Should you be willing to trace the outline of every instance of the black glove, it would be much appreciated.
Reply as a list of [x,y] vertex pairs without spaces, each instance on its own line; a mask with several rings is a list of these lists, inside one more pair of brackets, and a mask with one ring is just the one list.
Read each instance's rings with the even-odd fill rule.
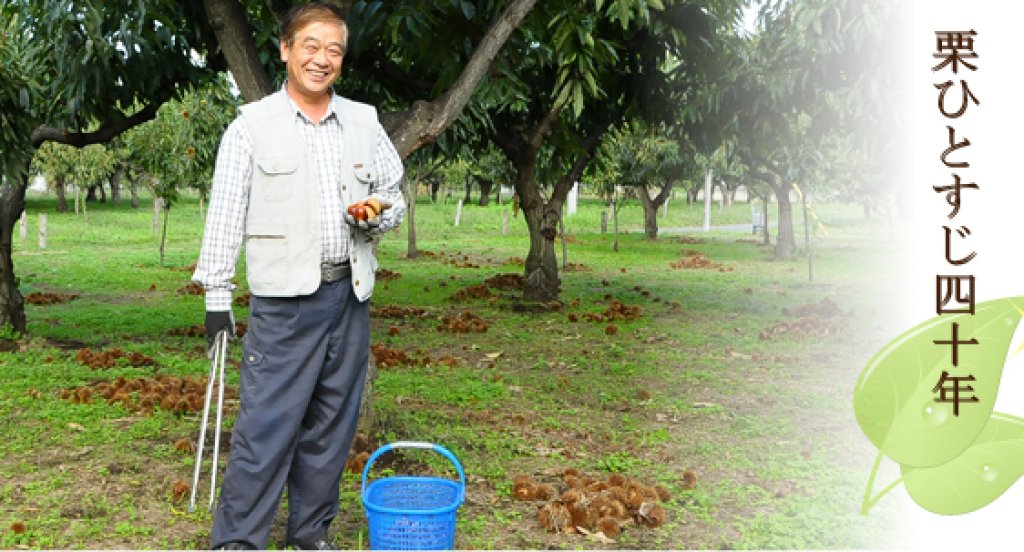
[[206,336],[208,344],[208,358],[214,358],[216,338],[220,332],[226,331],[229,340],[235,336],[235,324],[232,311],[206,311],[205,324]]

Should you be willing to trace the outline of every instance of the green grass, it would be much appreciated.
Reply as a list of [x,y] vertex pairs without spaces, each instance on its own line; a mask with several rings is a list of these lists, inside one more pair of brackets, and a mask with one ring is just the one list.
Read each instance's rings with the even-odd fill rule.
[[[406,259],[406,233],[389,234],[380,247],[380,265],[400,276],[379,282],[372,305],[423,308],[424,317],[373,320],[373,341],[430,361],[425,365],[380,367],[374,390],[373,443],[410,439],[440,442],[455,452],[467,471],[470,499],[460,512],[457,546],[464,548],[592,548],[605,546],[579,536],[542,533],[535,520],[536,504],[516,502],[511,495],[511,477],[524,472],[557,483],[562,470],[571,467],[602,477],[614,472],[665,486],[672,493],[667,524],[655,530],[629,526],[612,548],[864,548],[899,545],[899,502],[886,499],[866,518],[856,513],[873,454],[852,421],[851,388],[864,361],[894,332],[875,316],[894,295],[877,274],[866,298],[864,266],[883,266],[899,257],[884,221],[863,221],[859,208],[841,205],[814,206],[824,225],[812,237],[814,282],[808,282],[806,257],[780,262],[748,232],[715,231],[645,240],[639,204],[621,205],[617,252],[612,234],[600,232],[601,200],[584,198],[576,215],[566,217],[570,270],[562,271],[561,309],[521,313],[517,294],[501,290],[494,298],[453,302],[453,293],[500,273],[521,274],[529,240],[521,214],[502,235],[502,214],[510,205],[464,206],[460,227],[453,227],[455,204],[419,202],[415,214],[420,258]],[[79,405],[58,397],[62,390],[123,377],[204,376],[208,371],[204,340],[170,333],[203,322],[203,297],[183,293],[201,241],[202,221],[196,200],[187,197],[172,209],[162,266],[148,202],[135,212],[124,204],[90,204],[88,217],[55,213],[53,197],[28,197],[29,238],[16,238],[14,260],[22,292],[74,293],[78,299],[57,305],[28,305],[29,333],[16,341],[18,351],[0,353],[0,414],[7,436],[0,450],[0,546],[7,548],[201,548],[207,545],[211,516],[202,508],[190,515],[170,494],[175,481],[191,479],[194,456],[174,449],[176,440],[197,438],[198,417],[159,410],[147,416],[101,400]],[[334,532],[344,547],[368,547],[357,474],[345,474]],[[796,319],[794,309],[829,298],[848,315],[819,323],[838,332],[825,336],[794,332],[763,337],[775,324]],[[156,367],[90,369],[74,359],[79,347],[134,351],[155,358]],[[378,478],[403,470],[454,475],[444,459],[408,453],[374,471]],[[489,323],[485,334],[453,334],[438,329],[441,318],[469,310]],[[662,228],[694,227],[702,223],[701,207],[673,198]],[[594,323],[585,316],[607,310],[612,298],[642,309],[638,320]],[[713,213],[712,224],[750,223],[750,205],[740,203]],[[676,270],[669,265],[695,251],[718,265],[712,269]],[[41,250],[35,235],[39,212],[48,213],[48,247]],[[698,487],[686,490],[680,477],[685,469],[697,473]],[[283,547],[283,517],[273,529],[271,547]],[[228,385],[238,385],[237,367],[231,367]],[[244,268],[239,267],[239,293],[245,292]],[[799,245],[803,239],[800,216],[795,219]],[[245,320],[247,308],[235,307],[236,318]]]

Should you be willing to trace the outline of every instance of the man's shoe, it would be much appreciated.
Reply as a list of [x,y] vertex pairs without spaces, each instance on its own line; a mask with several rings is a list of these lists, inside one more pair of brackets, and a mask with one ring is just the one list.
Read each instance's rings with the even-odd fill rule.
[[213,549],[216,550],[254,550],[254,548],[250,546],[243,542],[236,541],[232,541],[223,544]]
[[311,545],[307,546],[300,546],[296,548],[304,550],[338,550],[337,546],[332,540],[328,539],[321,539]]

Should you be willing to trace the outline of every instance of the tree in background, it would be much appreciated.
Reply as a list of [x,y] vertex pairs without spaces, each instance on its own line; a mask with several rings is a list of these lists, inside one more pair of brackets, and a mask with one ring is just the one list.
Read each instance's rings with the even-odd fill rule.
[[561,209],[570,188],[581,176],[594,155],[604,134],[630,117],[642,116],[647,120],[674,116],[673,86],[703,71],[703,54],[715,40],[716,19],[736,19],[740,2],[710,2],[705,5],[677,2],[620,0],[581,6],[575,3],[548,2],[531,13],[521,40],[505,51],[519,62],[511,100],[493,106],[490,116],[491,138],[514,166],[516,177],[514,183],[530,233],[530,248],[525,263],[524,299],[542,301],[557,300],[560,280],[553,247]]
[[44,176],[50,189],[54,191],[57,197],[57,212],[67,212],[66,187],[70,183],[76,186],[75,201],[76,214],[79,208],[79,191],[101,185],[111,177],[116,167],[115,154],[102,144],[92,144],[83,148],[77,148],[48,141],[37,151],[33,161],[33,167]]
[[643,208],[645,236],[649,239],[656,239],[658,234],[657,211],[665,203],[678,179],[682,176],[685,163],[679,144],[638,121],[627,124],[606,136],[599,158],[603,160],[601,170],[607,174],[601,180],[604,186],[615,185],[634,187]]
[[163,222],[160,243],[160,261],[163,265],[167,225],[171,207],[177,202],[183,189],[197,190],[202,198],[207,197],[210,188],[217,149],[221,135],[235,115],[237,102],[230,93],[228,80],[222,78],[201,88],[185,92],[181,99],[170,101],[161,107],[154,120],[135,128],[121,136],[125,157],[123,161],[131,170],[133,178],[144,183],[162,208]]
[[862,134],[864,122],[878,122],[885,112],[881,105],[888,75],[883,69],[884,41],[894,8],[876,0],[857,2],[850,0],[804,0],[799,2],[774,1],[765,3],[761,11],[759,31],[736,46],[728,74],[715,101],[716,113],[735,142],[735,149],[749,176],[771,189],[778,202],[776,258],[791,258],[796,252],[790,196],[793,183],[800,182],[802,188],[815,187],[820,164],[829,161],[822,157],[820,146],[831,132]]
[[112,0],[98,5],[85,0],[13,0],[0,4],[0,21],[17,22],[3,35],[28,44],[13,57],[31,70],[23,75],[31,75],[19,89],[19,107],[3,105],[3,112],[17,114],[18,123],[5,139],[2,171],[9,179],[0,194],[0,325],[9,325],[17,332],[25,331],[24,304],[16,283],[10,246],[13,229],[25,206],[28,170],[35,149],[48,141],[80,147],[108,142],[122,132],[154,117],[159,106],[179,93],[181,84],[207,81],[216,73],[196,60],[193,53],[207,50],[201,26],[189,24],[197,14],[195,4],[166,1],[143,2]]
[[[0,5],[0,21],[4,21],[1,101],[5,147],[0,158],[5,184],[0,195],[0,326],[11,325],[16,332],[25,331],[23,300],[17,288],[10,247],[14,227],[23,210],[29,163],[35,149],[49,140],[79,147],[108,142],[127,130],[155,117],[161,104],[181,96],[189,87],[203,86],[229,68],[245,98],[251,102],[272,91],[276,65],[276,38],[281,14],[297,2],[282,0],[206,0],[199,2],[112,0],[99,3],[88,0],[11,0]],[[434,80],[437,94],[404,101],[404,106],[384,105],[385,109],[403,109],[381,117],[403,156],[434,139],[457,118],[502,45],[537,0],[513,0],[506,5],[501,2],[479,2],[480,8],[465,2],[341,2],[355,17],[350,48],[366,54],[346,60],[350,76],[362,64],[365,75],[385,75],[376,56],[383,52],[391,64],[397,47],[421,48],[421,55],[437,56],[445,78]],[[380,19],[390,32],[364,25],[386,9],[406,10],[412,19],[389,16]],[[464,48],[424,48],[425,40],[458,41]],[[434,32],[444,21],[460,34],[440,35]],[[415,29],[423,41],[407,41],[400,30]],[[414,28],[415,17],[422,17],[434,27]],[[375,88],[356,78],[351,85],[372,92]]]

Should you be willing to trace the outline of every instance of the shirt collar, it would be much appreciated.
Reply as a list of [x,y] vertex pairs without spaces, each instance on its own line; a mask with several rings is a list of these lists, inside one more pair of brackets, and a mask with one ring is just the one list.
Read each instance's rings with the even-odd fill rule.
[[[313,124],[311,120],[297,105],[287,92],[286,88],[287,80],[282,85],[280,92],[285,96],[291,109],[308,123]],[[336,110],[336,103],[337,95],[333,89],[330,89],[331,99],[324,117],[321,122],[326,121],[332,117],[339,120]]]

